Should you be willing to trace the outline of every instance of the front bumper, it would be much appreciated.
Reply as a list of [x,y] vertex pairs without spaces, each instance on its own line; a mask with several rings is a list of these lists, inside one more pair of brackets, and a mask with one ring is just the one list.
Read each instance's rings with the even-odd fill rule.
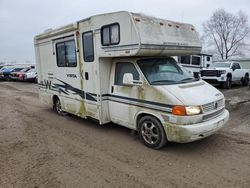
[[212,76],[214,77],[210,76],[212,77],[204,76],[202,77],[201,78],[201,79],[209,83],[215,83],[216,84],[226,82],[227,77],[225,76],[218,77]]
[[229,113],[226,109],[221,115],[215,118],[208,121],[203,122],[195,124],[187,125],[181,125],[169,124],[167,121],[164,125],[166,126],[164,126],[168,140],[174,142],[182,143],[186,143],[202,139],[209,136],[213,134],[223,127],[225,125],[229,118]]

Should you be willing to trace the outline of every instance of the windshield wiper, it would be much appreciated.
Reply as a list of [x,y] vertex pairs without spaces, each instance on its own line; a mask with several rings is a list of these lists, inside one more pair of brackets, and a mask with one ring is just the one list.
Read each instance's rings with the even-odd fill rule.
[[176,81],[168,80],[154,80],[156,81],[152,81],[151,83],[164,82],[174,82]]
[[182,80],[179,82],[185,83],[189,81],[198,81],[200,79],[198,78],[187,78]]

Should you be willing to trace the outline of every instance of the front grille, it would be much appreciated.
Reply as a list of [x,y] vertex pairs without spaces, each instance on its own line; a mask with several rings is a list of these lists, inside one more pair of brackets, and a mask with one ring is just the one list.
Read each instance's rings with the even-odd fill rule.
[[223,108],[219,110],[210,114],[206,115],[203,116],[203,121],[206,120],[213,118],[214,118],[220,115],[224,112],[225,108]]
[[224,99],[221,99],[216,101],[203,105],[202,106],[203,113],[207,113],[211,111],[215,110],[222,107],[223,105],[224,107]]
[[213,76],[220,77],[220,71],[216,70],[201,70],[201,76],[208,76],[215,77]]

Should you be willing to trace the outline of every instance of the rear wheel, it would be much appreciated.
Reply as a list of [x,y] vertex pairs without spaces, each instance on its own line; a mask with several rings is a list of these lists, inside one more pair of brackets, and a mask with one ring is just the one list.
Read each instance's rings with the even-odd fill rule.
[[232,85],[232,82],[231,77],[227,77],[227,79],[225,83],[223,83],[223,88],[226,89],[231,89]]
[[145,116],[141,118],[138,123],[138,130],[139,136],[143,143],[148,147],[155,149],[159,149],[166,145],[167,141],[166,135],[163,127],[159,121],[155,118],[151,116]]
[[248,86],[249,84],[249,76],[250,75],[246,74],[242,81],[242,85],[244,86]]
[[60,101],[58,97],[57,96],[54,100],[54,109],[57,113],[58,115],[63,116],[67,115],[67,113],[62,110],[61,102]]

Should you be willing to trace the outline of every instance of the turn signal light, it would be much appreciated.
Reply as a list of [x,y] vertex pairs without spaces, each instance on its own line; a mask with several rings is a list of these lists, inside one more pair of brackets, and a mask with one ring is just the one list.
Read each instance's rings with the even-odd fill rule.
[[135,18],[135,21],[140,22],[141,20],[139,18]]
[[172,114],[178,116],[186,116],[187,115],[185,106],[174,106],[172,109]]

